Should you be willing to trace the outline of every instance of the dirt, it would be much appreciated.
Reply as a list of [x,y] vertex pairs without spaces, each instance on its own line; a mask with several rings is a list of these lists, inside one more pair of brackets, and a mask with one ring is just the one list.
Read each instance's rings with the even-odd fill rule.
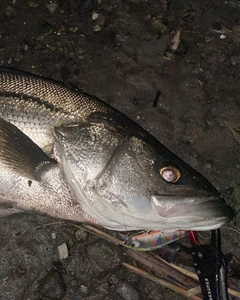
[[[14,68],[57,80],[90,93],[107,102],[137,122],[157,138],[171,150],[210,180],[237,212],[240,206],[240,100],[238,95],[240,87],[240,6],[239,1],[186,1],[148,0],[110,1],[72,0],[46,1],[2,0],[0,16],[0,65]],[[35,300],[60,299],[67,300],[90,299],[148,299],[152,300],[169,299],[183,299],[183,297],[128,271],[120,263],[125,259],[121,248],[84,232],[70,224],[44,216],[25,214],[19,214],[0,220],[0,300]],[[224,253],[232,253],[236,262],[240,260],[239,229],[240,224],[237,216],[228,226],[222,228],[222,240]],[[177,51],[170,54],[171,60],[165,58],[172,36],[181,29],[181,42]],[[68,248],[68,258],[59,261],[57,247],[65,242]],[[240,291],[240,282],[230,278],[230,284]],[[159,98],[156,105],[152,105],[158,90]]]

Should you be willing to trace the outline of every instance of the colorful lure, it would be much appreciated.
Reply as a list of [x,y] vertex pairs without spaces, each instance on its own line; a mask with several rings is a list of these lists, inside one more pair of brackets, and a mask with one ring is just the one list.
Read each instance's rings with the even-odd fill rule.
[[142,233],[138,233],[129,237],[126,238],[125,243],[127,247],[133,248],[139,251],[149,251],[157,249],[173,242],[185,236],[186,236],[186,231],[180,230],[170,232],[166,232],[158,230],[159,231],[150,231]]

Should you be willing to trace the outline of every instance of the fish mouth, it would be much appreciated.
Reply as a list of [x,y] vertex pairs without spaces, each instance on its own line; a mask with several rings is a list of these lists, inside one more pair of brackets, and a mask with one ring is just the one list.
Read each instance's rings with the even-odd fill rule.
[[187,230],[195,230],[199,231],[212,230],[217,229],[234,218],[235,214],[234,210],[226,204],[225,200],[220,197],[209,196],[207,197],[199,196],[201,197],[171,196],[167,195],[157,196],[151,196],[151,202],[153,207],[156,211],[160,218],[164,219],[167,228],[172,228],[174,223],[178,229]]

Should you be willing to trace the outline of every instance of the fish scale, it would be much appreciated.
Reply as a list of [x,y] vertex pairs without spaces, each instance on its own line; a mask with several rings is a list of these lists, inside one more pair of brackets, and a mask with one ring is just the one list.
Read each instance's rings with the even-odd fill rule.
[[5,72],[4,71],[0,73],[0,89],[1,93],[11,94],[15,94],[21,97],[25,96],[30,98],[37,99],[39,103],[55,110],[61,110],[74,115],[80,118],[80,117],[84,118],[94,111],[102,111],[104,106],[101,102],[94,97],[82,92],[76,92],[69,89],[60,84],[53,81],[33,76],[29,74],[23,73],[22,74]]
[[35,142],[39,146],[42,148],[46,148],[48,145],[53,143],[53,139],[52,132],[54,126],[60,125],[64,123],[68,123],[72,121],[76,121],[76,117],[59,110],[58,111],[54,110],[46,109],[44,105],[40,106],[37,102],[33,101],[29,98],[8,96],[8,95],[0,96],[1,111],[0,116],[15,125]]
[[100,101],[84,93],[71,90],[56,82],[35,77],[29,74],[21,74],[5,72],[0,72],[0,117],[4,118],[15,125],[34,141],[38,145],[42,148],[47,148],[53,141],[52,131],[54,126],[76,122],[82,122],[86,121],[89,115],[97,111],[107,111],[107,105]]

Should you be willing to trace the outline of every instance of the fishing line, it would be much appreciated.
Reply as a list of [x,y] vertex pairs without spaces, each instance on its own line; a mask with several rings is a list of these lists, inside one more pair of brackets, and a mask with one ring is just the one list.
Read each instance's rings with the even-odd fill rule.
[[128,232],[126,224],[123,213],[122,214],[121,213],[123,222],[125,229],[124,233],[125,232],[123,239],[124,239],[124,244],[128,245],[129,241],[131,241],[131,237],[129,232]]
[[233,231],[239,234],[240,234],[240,231],[234,228],[227,226],[223,225],[225,226],[222,227]]

